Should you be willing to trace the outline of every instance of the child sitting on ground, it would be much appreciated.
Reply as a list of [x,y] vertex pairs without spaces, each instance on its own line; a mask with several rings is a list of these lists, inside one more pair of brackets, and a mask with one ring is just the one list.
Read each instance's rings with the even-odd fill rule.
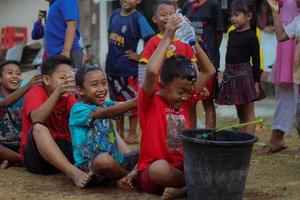
[[41,80],[41,76],[36,76],[31,79],[27,84],[20,88],[21,83],[22,79],[21,70],[18,62],[16,61],[8,60],[0,63],[0,84],[1,82],[0,91],[0,160],[1,168],[6,168],[10,165],[21,164],[20,155],[19,153],[21,124],[21,117],[20,115],[23,104],[23,96],[33,84],[37,83]]
[[48,58],[43,65],[41,69],[43,84],[32,87],[28,92],[24,101],[24,107],[22,119],[23,124],[22,131],[20,153],[26,169],[30,172],[38,174],[52,174],[60,171],[72,179],[77,187],[85,187],[92,177],[92,173],[86,173],[74,166],[72,153],[71,137],[68,126],[68,121],[71,108],[77,101],[71,91],[74,91],[75,87],[74,75],[72,75],[72,62],[70,58],[61,55],[57,55]]
[[137,106],[137,98],[120,103],[109,100],[105,100],[108,92],[108,87],[105,73],[97,66],[87,66],[78,70],[75,77],[77,88],[77,92],[82,101],[75,104],[71,110],[69,122],[70,131],[72,136],[73,154],[75,161],[75,165],[86,172],[91,172],[96,176],[98,181],[101,181],[105,179],[119,179],[127,175],[137,162],[137,154],[131,154],[131,156],[123,155],[130,152],[128,147],[115,131],[113,124],[112,117],[123,113]]
[[[137,169],[137,174],[136,179],[138,187],[141,191],[158,194],[163,193],[162,199],[173,199],[185,195],[186,191],[183,169],[183,151],[179,133],[183,129],[190,128],[190,123],[188,115],[188,110],[198,99],[200,90],[206,85],[208,81],[214,74],[215,70],[212,64],[198,43],[195,46],[197,60],[201,72],[197,77],[197,72],[190,60],[183,56],[172,57],[165,60],[165,55],[177,29],[180,27],[181,19],[174,16],[169,18],[164,36],[148,63],[145,79],[143,86],[140,90],[138,98],[138,111],[142,133],[140,153]],[[156,80],[160,75],[159,88],[158,92],[156,89]]]

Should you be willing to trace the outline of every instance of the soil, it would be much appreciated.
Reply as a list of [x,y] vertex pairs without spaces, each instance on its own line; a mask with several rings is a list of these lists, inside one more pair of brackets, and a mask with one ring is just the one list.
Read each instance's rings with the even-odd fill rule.
[[[255,144],[253,152],[245,190],[244,196],[244,200],[291,200],[300,199],[300,158],[296,158],[294,153],[300,145],[298,136],[294,127],[291,135],[285,138],[288,149],[274,155],[264,156],[258,155],[258,151],[267,141],[271,133],[270,129],[272,121],[271,117],[267,117],[264,125],[267,129],[258,132],[259,141]],[[115,187],[101,186],[90,186],[84,189],[77,189],[67,177],[61,174],[45,176],[36,175],[26,172],[24,168],[16,167],[11,167],[10,169],[0,170],[0,200],[25,200],[29,199],[38,200],[42,199],[51,200],[67,199],[78,200],[96,199],[101,200],[117,199],[123,200],[150,199],[159,199],[159,196],[140,193],[136,191],[126,191]],[[221,126],[236,123],[237,119],[221,118],[218,123]]]

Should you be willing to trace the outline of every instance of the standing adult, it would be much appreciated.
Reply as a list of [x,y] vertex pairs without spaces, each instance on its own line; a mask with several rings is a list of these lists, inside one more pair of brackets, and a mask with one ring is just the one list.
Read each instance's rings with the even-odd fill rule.
[[66,56],[72,59],[73,67],[78,68],[82,66],[82,59],[83,55],[82,50],[79,43],[80,35],[79,31],[80,23],[79,6],[77,0],[46,0],[50,2],[49,12],[45,29],[46,50],[48,57],[59,54]]

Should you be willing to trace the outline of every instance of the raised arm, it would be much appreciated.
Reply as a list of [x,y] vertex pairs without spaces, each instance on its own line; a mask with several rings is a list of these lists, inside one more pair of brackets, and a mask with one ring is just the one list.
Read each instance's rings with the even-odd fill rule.
[[136,98],[123,102],[117,104],[109,107],[107,108],[100,108],[96,110],[96,111],[92,113],[92,118],[111,118],[124,113],[137,106],[137,96]]
[[267,0],[268,3],[272,11],[273,18],[273,22],[275,29],[275,33],[278,41],[284,41],[289,39],[289,38],[284,29],[280,21],[279,14],[279,6],[277,0]]
[[197,80],[195,86],[195,90],[197,91],[201,91],[203,87],[207,84],[208,80],[214,75],[216,71],[213,65],[209,59],[206,54],[197,42],[195,46],[196,53],[197,63],[200,69],[200,73],[198,75]]
[[152,96],[153,93],[155,89],[156,80],[159,76],[160,70],[163,63],[165,59],[165,55],[169,45],[171,42],[173,38],[176,31],[180,26],[181,19],[176,17],[173,15],[169,20],[166,26],[166,30],[163,38],[156,49],[148,62],[146,71],[145,80],[143,86],[144,86],[144,90],[148,96]]
[[32,85],[37,83],[41,82],[41,76],[36,76],[32,78],[30,82],[29,82],[23,87],[13,92],[7,96],[3,99],[0,100],[0,107],[8,107],[10,106],[20,99],[29,89]]
[[71,75],[66,77],[65,77],[61,84],[53,91],[49,97],[39,108],[35,110],[30,113],[30,117],[33,123],[40,122],[45,122],[51,114],[60,98],[69,92],[71,92],[75,85],[74,77]]

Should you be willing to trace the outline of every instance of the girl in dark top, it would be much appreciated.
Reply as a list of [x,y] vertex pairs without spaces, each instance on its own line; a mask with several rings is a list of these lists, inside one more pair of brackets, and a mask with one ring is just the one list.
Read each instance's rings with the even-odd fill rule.
[[[260,78],[261,74],[260,67],[259,44],[255,31],[256,26],[255,25],[254,6],[252,1],[248,0],[234,0],[231,6],[232,11],[231,18],[232,23],[236,28],[235,30],[230,32],[229,35],[226,57],[226,65],[219,95],[217,101],[218,104],[225,105],[235,105],[236,107],[240,123],[252,121],[255,118],[254,107],[254,101],[264,98],[265,96],[260,84]],[[256,126],[250,125],[243,128],[241,131],[246,132],[254,133]]]

